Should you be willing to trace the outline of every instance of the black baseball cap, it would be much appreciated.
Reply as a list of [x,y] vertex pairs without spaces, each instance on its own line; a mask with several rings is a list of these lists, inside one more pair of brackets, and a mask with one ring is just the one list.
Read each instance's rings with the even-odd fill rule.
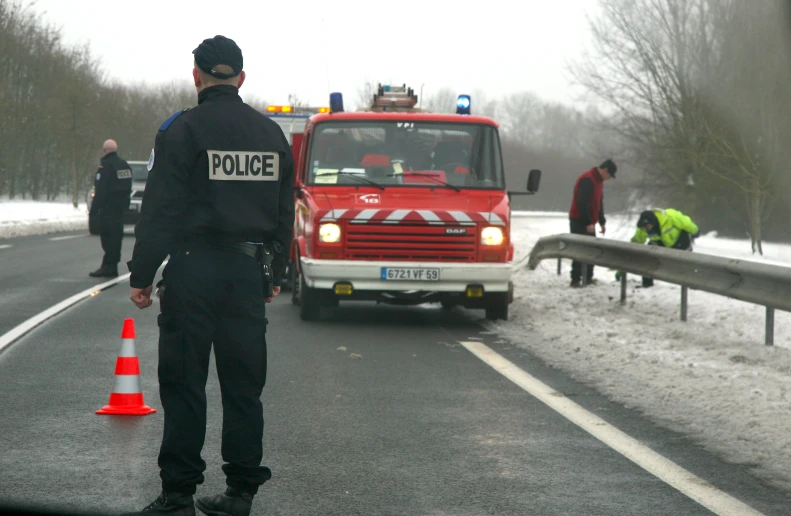
[[[239,75],[243,69],[243,59],[242,52],[238,45],[232,40],[221,35],[218,35],[213,38],[205,39],[193,52],[197,66],[204,72],[220,79],[228,79]],[[233,68],[233,73],[224,73],[213,70],[217,65],[225,65]]]
[[651,224],[653,226],[652,230],[656,230],[659,226],[658,218],[657,217],[653,210],[647,210],[642,212],[639,218],[637,223],[637,227],[640,228],[645,229],[647,225]]
[[615,178],[616,174],[617,168],[616,164],[614,163],[612,159],[607,159],[598,167],[601,168],[607,169],[611,177]]

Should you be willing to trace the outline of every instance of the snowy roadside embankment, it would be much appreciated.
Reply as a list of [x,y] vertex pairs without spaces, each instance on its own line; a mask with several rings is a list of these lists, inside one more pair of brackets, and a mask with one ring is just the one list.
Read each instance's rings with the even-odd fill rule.
[[75,209],[71,203],[63,202],[56,202],[22,201],[2,199],[0,203],[0,238],[6,238],[40,234],[80,230],[88,230],[88,218],[86,205],[82,203]]
[[[620,289],[612,271],[598,266],[594,273],[599,283],[584,289],[569,289],[570,262],[564,260],[561,277],[556,274],[556,260],[547,260],[534,271],[521,267],[515,274],[516,294],[509,321],[495,324],[510,341],[626,406],[636,408],[663,426],[686,434],[727,461],[743,464],[765,480],[791,491],[791,440],[787,439],[791,425],[791,334],[791,313],[777,312],[775,347],[764,346],[764,308],[700,291],[689,292],[689,322],[679,321],[680,289],[675,285],[657,281],[653,289],[638,288],[640,277],[631,277],[627,305],[619,305]],[[515,217],[513,237],[518,248],[515,262],[528,254],[539,237],[568,232],[568,220],[562,213],[555,217]],[[767,258],[751,256],[749,242],[718,239],[712,235],[698,239],[695,251],[786,265],[791,253],[791,246],[766,244]],[[628,240],[633,230],[633,217],[611,217],[607,237]]]

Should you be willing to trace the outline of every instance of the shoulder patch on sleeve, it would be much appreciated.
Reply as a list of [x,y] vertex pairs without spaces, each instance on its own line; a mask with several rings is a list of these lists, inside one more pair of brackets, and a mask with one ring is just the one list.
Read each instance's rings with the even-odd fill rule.
[[166,131],[175,119],[177,118],[186,111],[188,110],[186,108],[185,110],[179,111],[170,116],[169,118],[165,120],[161,126],[160,125],[159,131]]

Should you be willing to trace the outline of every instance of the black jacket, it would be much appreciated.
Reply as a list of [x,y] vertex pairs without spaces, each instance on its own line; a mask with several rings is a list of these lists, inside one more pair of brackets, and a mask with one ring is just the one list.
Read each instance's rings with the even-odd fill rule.
[[132,170],[126,161],[120,158],[116,152],[111,152],[101,158],[99,168],[95,177],[94,188],[95,195],[91,205],[91,211],[101,213],[102,209],[123,212],[129,205],[132,186]]
[[280,242],[284,249],[289,250],[294,223],[293,160],[288,141],[277,124],[242,101],[236,88],[225,84],[202,89],[198,97],[198,106],[175,114],[163,123],[157,134],[149,165],[149,174],[141,208],[141,218],[135,229],[136,242],[129,266],[131,287],[143,288],[152,284],[157,270],[167,255],[185,242],[205,240],[229,242]]

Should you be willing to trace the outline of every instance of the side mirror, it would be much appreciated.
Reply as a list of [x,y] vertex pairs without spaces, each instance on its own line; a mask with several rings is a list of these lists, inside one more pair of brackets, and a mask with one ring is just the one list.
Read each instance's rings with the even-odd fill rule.
[[539,189],[542,171],[537,169],[532,169],[529,173],[527,181],[527,193],[536,193]]

